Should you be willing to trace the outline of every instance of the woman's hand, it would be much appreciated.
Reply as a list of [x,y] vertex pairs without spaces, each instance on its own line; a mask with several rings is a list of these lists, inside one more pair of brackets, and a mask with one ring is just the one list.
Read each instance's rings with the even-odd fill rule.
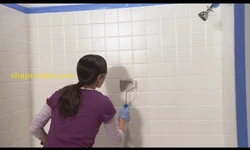
[[129,122],[131,117],[130,116],[130,111],[129,107],[124,108],[126,107],[123,108],[121,109],[118,116],[118,119],[123,118],[126,122],[127,124]]

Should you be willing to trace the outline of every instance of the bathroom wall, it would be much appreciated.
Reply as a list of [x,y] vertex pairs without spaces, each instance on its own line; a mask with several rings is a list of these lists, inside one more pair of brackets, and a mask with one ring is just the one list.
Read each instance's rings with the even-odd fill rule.
[[[75,69],[78,59],[86,54],[92,53],[101,55],[106,58],[109,68],[107,80],[100,91],[109,96],[119,112],[125,98],[124,91],[120,92],[119,80],[125,78],[132,78],[138,82],[138,89],[131,94],[131,121],[128,125],[128,130],[122,146],[142,147],[149,146],[157,147],[194,146],[217,146],[234,145],[235,137],[234,99],[234,95],[227,95],[234,87],[232,82],[233,78],[232,70],[233,46],[230,42],[231,38],[226,41],[220,40],[227,35],[224,29],[232,29],[230,25],[221,23],[221,6],[212,12],[205,23],[198,17],[198,13],[206,9],[206,4],[186,5],[164,5],[133,8],[54,13],[28,14],[29,33],[30,37],[29,41],[31,57],[31,72],[64,73],[72,73],[76,74]],[[53,79],[37,79],[32,81],[33,116],[38,112],[52,93],[59,88],[65,85],[77,82],[77,78],[57,80]],[[95,146],[111,146],[108,141],[103,127],[97,137]],[[33,145],[38,147],[40,142],[34,138]],[[228,47],[230,51],[224,51]],[[49,123],[45,129],[48,130]]]
[[223,88],[223,111],[224,133],[224,142],[225,146],[234,147],[238,146],[237,145],[236,120],[236,110],[235,89],[235,71],[234,42],[234,5],[232,4],[226,4],[222,5],[222,11],[221,15],[222,21],[221,26],[222,24],[222,66],[223,64],[222,72],[223,78],[222,82]]
[[30,97],[30,85],[28,80],[13,78],[11,78],[11,74],[16,73],[29,73],[29,52],[27,40],[28,38],[27,15],[25,14],[7,7],[0,5],[0,147],[15,147],[30,146],[31,144],[29,129],[31,104]]

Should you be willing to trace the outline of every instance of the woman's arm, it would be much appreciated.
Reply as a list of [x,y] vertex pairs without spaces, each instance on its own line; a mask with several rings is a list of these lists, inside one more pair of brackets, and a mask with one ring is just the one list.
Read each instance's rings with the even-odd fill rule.
[[[122,141],[122,139],[124,135],[124,129],[123,131],[124,127],[122,130],[120,129],[119,128],[117,125],[115,117],[113,118],[109,121],[110,122],[104,123],[104,127],[106,131],[106,134],[108,138],[113,145],[120,145]],[[122,126],[126,126],[124,125],[126,124],[122,125]]]
[[124,135],[126,122],[127,124],[130,120],[130,112],[128,107],[126,108],[122,108],[119,113],[118,118],[118,127],[117,125],[115,117],[114,117],[109,121],[106,123],[104,123],[105,131],[106,129],[106,134],[111,142],[112,144],[116,145],[120,145],[122,141],[122,138]]
[[121,131],[125,132],[125,127],[126,123],[125,119],[121,118],[119,118],[118,121],[118,127]]
[[45,104],[41,110],[36,116],[33,120],[30,125],[30,130],[31,134],[40,140],[44,143],[45,143],[47,136],[47,134],[44,129],[45,125],[47,124],[50,119],[52,114],[52,110],[50,106],[46,104]]

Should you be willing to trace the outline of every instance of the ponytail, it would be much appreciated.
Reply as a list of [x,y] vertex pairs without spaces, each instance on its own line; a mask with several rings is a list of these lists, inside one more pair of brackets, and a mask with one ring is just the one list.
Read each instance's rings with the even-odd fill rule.
[[84,85],[89,86],[89,85],[93,85],[96,81],[99,75],[106,74],[107,72],[107,66],[106,62],[104,58],[98,55],[88,54],[90,55],[86,55],[79,60],[77,64],[77,71],[78,80],[79,82],[77,84],[69,85],[65,87],[60,90],[61,94],[60,98],[58,99],[57,106],[59,108],[59,112],[62,116],[66,118],[75,116],[77,114],[79,107],[82,102],[82,93],[80,88]]
[[72,117],[76,115],[78,111],[80,105],[82,101],[81,99],[82,99],[81,93],[81,89],[80,89],[82,85],[79,81],[77,84],[69,85],[61,89],[62,94],[58,101],[57,106],[58,104],[59,111],[62,116],[66,118],[68,117]]

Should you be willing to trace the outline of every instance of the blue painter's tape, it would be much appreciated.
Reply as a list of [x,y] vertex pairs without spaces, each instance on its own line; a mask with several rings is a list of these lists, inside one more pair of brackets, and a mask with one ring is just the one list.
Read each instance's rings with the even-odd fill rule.
[[5,6],[13,9],[24,13],[27,14],[29,13],[29,8],[27,8],[23,6],[16,4],[1,4]]
[[144,4],[146,3],[140,4],[123,4],[115,3],[113,4],[88,4],[76,5],[52,6],[34,7],[29,8],[15,4],[2,4],[5,6],[22,12],[27,14],[46,13],[64,12],[81,11],[99,10],[104,9],[115,9],[122,8],[139,7],[152,6],[157,5],[161,5],[165,3],[152,3]]
[[246,78],[245,57],[245,5],[243,4],[235,4],[234,7],[234,15],[235,19],[234,23],[235,27],[234,31],[235,47],[235,80],[236,100],[236,106],[237,126],[237,133],[238,147],[248,147],[248,138],[247,119],[247,115],[246,94]]
[[217,3],[213,5],[214,8],[218,8],[220,5],[221,4]]
[[62,12],[81,11],[95,10],[108,9],[128,8],[133,7],[141,7],[146,6],[161,5],[158,3],[156,4],[93,4],[81,5],[77,5],[59,6],[41,7],[35,7],[29,8],[29,13],[45,13]]

